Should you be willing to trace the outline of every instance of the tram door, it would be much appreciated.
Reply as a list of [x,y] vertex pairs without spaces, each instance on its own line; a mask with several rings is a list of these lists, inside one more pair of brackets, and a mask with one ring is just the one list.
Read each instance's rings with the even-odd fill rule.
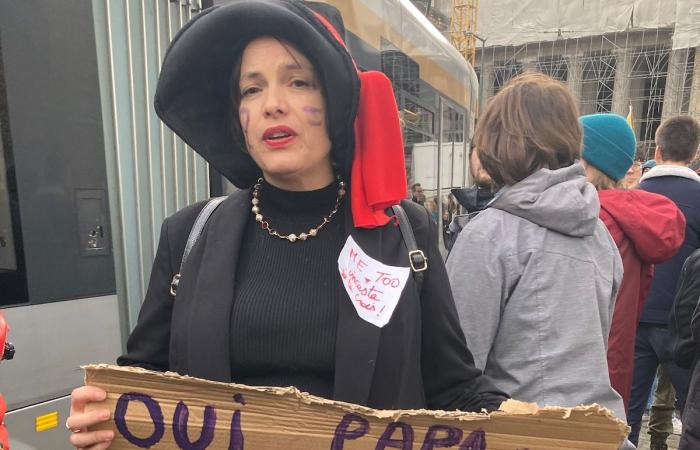
[[113,361],[122,349],[106,179],[105,156],[92,10],[81,0],[63,0],[59,2],[0,2],[0,307],[11,329],[9,339],[17,349],[15,359],[0,363],[0,389],[8,405],[7,422],[12,450],[68,449],[68,433],[64,426],[69,407],[68,394],[84,381],[80,364]]

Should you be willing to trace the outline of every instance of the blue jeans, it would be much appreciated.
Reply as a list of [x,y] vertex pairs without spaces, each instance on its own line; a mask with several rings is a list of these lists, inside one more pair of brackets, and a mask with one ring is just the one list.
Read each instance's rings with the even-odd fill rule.
[[627,414],[628,425],[632,428],[628,439],[637,446],[641,427],[642,417],[647,404],[651,388],[659,365],[663,365],[676,391],[677,398],[676,408],[682,411],[686,400],[689,378],[689,372],[673,364],[668,329],[660,325],[640,323],[636,334],[634,370],[629,410]]

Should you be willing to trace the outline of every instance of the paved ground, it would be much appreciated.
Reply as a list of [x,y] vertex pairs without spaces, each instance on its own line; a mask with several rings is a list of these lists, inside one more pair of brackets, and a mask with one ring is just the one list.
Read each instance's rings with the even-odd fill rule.
[[[643,423],[642,428],[640,435],[640,439],[638,447],[639,450],[649,450],[649,436],[647,433],[647,425],[648,417],[645,415],[643,419]],[[678,445],[680,436],[676,434],[672,434],[667,440],[668,450],[677,450]]]

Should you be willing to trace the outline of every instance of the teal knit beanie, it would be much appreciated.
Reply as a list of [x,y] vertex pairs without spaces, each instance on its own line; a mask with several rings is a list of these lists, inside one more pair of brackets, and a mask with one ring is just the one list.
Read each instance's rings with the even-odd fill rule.
[[613,114],[593,114],[580,117],[580,121],[583,128],[583,140],[584,144],[583,159],[617,182],[624,177],[628,169],[633,163],[636,150],[636,141],[634,133],[624,117]]

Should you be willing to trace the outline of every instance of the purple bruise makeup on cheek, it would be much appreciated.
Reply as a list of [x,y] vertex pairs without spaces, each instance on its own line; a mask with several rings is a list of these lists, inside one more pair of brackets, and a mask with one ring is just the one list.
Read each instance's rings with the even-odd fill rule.
[[[315,107],[311,106],[305,106],[301,109],[311,116],[314,116],[322,112],[322,109],[320,108]],[[324,125],[322,120],[318,120],[314,117],[310,117],[309,122],[310,125],[315,126],[320,126]]]
[[247,134],[249,126],[250,118],[250,112],[248,108],[241,107],[239,111],[239,118],[244,134],[248,135]]

